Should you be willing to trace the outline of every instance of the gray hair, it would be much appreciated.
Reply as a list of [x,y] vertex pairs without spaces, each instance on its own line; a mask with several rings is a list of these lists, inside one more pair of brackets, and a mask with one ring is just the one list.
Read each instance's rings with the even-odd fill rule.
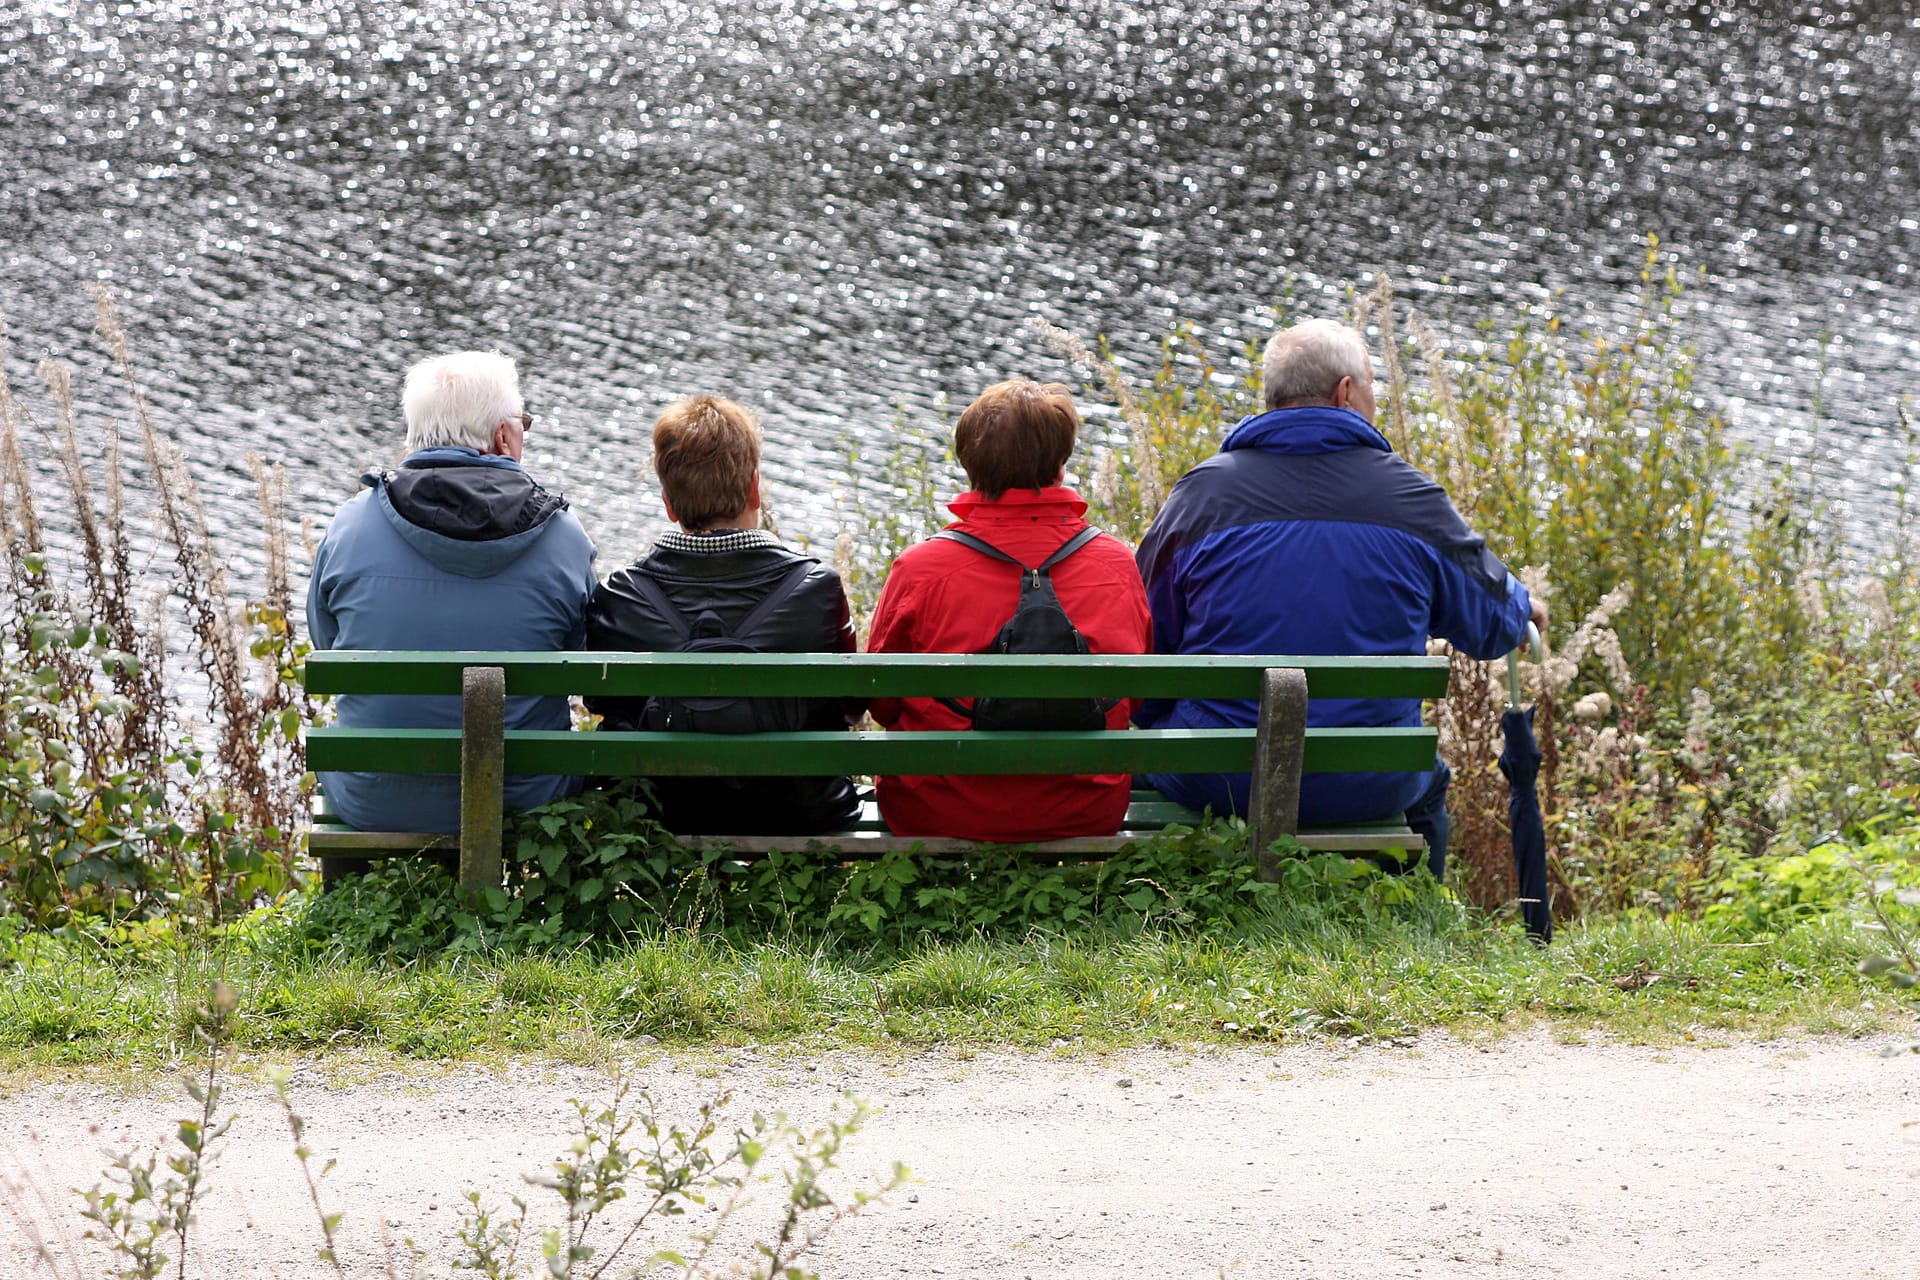
[[1371,356],[1364,337],[1349,325],[1326,319],[1309,320],[1276,333],[1264,348],[1263,369],[1265,406],[1269,411],[1296,403],[1331,403],[1334,388],[1344,376],[1370,385],[1373,375]]
[[463,351],[422,360],[411,367],[405,377],[402,401],[407,430],[406,447],[409,452],[436,446],[468,446],[484,452],[492,448],[495,426],[519,415],[523,407],[514,360],[496,352]]

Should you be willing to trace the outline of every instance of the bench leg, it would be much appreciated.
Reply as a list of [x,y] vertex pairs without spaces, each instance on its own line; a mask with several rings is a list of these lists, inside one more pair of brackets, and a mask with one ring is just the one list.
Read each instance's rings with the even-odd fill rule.
[[471,667],[464,670],[459,877],[462,895],[469,903],[477,903],[483,890],[501,886],[504,795],[504,670],[499,667]]
[[1258,878],[1269,883],[1279,881],[1279,864],[1270,847],[1277,839],[1297,833],[1308,699],[1305,672],[1299,669],[1269,669],[1264,671],[1250,800],[1251,836]]

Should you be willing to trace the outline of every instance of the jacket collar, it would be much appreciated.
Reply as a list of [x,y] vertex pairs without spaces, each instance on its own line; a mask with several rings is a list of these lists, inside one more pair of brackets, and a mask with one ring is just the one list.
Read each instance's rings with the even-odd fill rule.
[[547,491],[511,459],[456,446],[443,446],[411,453],[398,471],[375,471],[362,476],[362,483],[370,488],[375,505],[402,539],[439,568],[466,577],[491,577],[516,561],[535,545],[554,516],[566,509],[566,501]]
[[1051,486],[1046,488],[1009,490],[996,499],[990,499],[980,492],[971,490],[959,494],[947,504],[950,511],[961,520],[979,520],[993,522],[1024,521],[1073,521],[1084,517],[1088,504],[1073,490],[1064,486]]
[[1357,448],[1368,448],[1390,453],[1393,449],[1384,436],[1357,411],[1329,406],[1302,406],[1273,410],[1244,419],[1232,429],[1222,446],[1222,453],[1251,448],[1283,455],[1317,455]]
[[409,454],[401,463],[402,469],[423,469],[448,466],[475,465],[516,470],[524,469],[518,461],[504,455],[486,454],[468,446],[441,445],[428,447]]
[[395,507],[391,490],[384,477],[377,477],[378,481],[372,485],[374,501],[378,509],[403,540],[440,569],[469,578],[492,577],[524,556],[543,535],[553,510],[548,511],[532,526],[516,533],[479,540],[454,538],[415,523]]

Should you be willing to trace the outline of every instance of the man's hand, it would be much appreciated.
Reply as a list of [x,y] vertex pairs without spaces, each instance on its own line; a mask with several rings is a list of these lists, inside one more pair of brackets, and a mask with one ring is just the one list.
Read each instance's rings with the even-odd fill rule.
[[1547,633],[1548,617],[1548,611],[1545,601],[1536,595],[1530,598],[1530,620],[1537,629],[1543,641]]

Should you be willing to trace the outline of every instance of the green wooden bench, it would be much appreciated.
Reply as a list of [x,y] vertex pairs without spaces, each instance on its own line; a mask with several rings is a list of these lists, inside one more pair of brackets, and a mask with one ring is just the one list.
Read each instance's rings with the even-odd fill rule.
[[[1421,838],[1399,821],[1314,831],[1297,829],[1302,772],[1413,771],[1432,767],[1436,736],[1430,728],[1307,728],[1307,698],[1437,698],[1447,691],[1448,661],[1440,657],[1097,656],[420,652],[325,651],[306,658],[306,687],[317,694],[434,694],[463,698],[462,730],[310,728],[305,735],[310,769],[460,775],[463,825],[459,835],[354,831],[329,816],[322,797],[309,833],[309,852],[329,858],[368,858],[457,847],[462,887],[470,894],[501,882],[502,784],[507,773],[604,777],[1252,772],[1251,843],[1263,877],[1279,874],[1270,844],[1288,834],[1310,849],[1350,852],[1421,849]],[[736,736],[640,732],[504,731],[504,697],[508,695],[806,696],[844,698],[1021,696],[1258,699],[1261,710],[1256,728],[1035,733],[939,732],[802,732]],[[852,858],[913,846],[932,853],[965,852],[974,842],[892,836],[870,806],[853,830],[828,836],[704,836],[687,841],[743,853],[833,846]],[[1114,836],[1050,841],[1029,846],[1037,856],[1096,858],[1199,815],[1150,792],[1136,792],[1123,830]]]

